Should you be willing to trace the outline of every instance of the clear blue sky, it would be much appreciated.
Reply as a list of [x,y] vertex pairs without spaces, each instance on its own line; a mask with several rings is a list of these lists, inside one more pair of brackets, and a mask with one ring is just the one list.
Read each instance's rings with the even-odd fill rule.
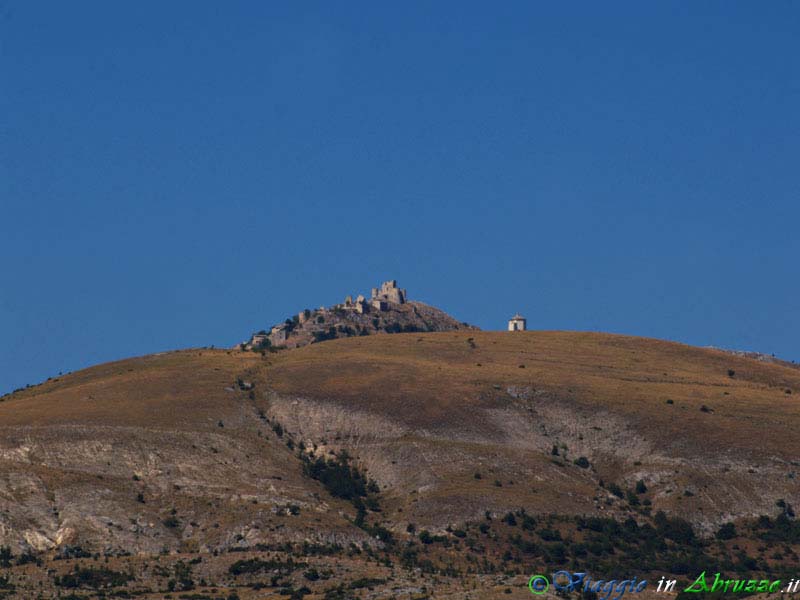
[[93,363],[180,347],[232,344],[304,307],[327,305],[393,277],[415,298],[433,304],[483,328],[498,329],[518,310],[534,329],[601,330],[767,352],[800,361],[800,235],[800,4],[791,2],[611,3],[403,3],[131,2],[19,2],[0,4],[0,393]]

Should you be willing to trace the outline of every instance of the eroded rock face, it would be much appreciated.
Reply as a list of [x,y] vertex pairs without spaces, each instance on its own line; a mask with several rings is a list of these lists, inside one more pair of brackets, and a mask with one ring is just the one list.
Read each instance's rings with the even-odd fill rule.
[[[297,506],[304,515],[321,514],[334,526],[323,535],[335,535],[338,528],[349,529],[339,515],[335,501],[319,501],[319,487],[301,477],[297,460],[266,425],[254,414],[236,430],[239,435],[226,435],[211,431],[201,433],[148,431],[135,428],[31,428],[26,431],[24,445],[30,452],[22,452],[14,435],[3,437],[5,455],[18,458],[4,460],[0,494],[0,545],[9,545],[18,552],[55,550],[65,546],[79,546],[89,551],[159,552],[164,549],[175,551],[187,546],[224,548],[273,542],[277,539],[316,537],[312,528],[306,529],[305,517],[288,516],[286,506]],[[342,537],[360,537],[357,529]],[[279,525],[282,533],[274,534]]]
[[[248,357],[196,352],[138,359],[101,367],[98,373],[71,376],[25,396],[13,395],[0,404],[0,546],[9,545],[16,555],[29,551],[71,554],[76,547],[89,552],[155,553],[195,548],[218,549],[334,537],[361,542],[368,536],[342,518],[350,505],[325,496],[321,485],[303,476],[300,460],[262,417],[253,389],[225,391],[253,361]],[[321,516],[327,525],[322,531],[315,520]]]
[[41,533],[37,531],[29,530],[26,530],[21,533],[25,541],[30,548],[36,551],[42,552],[51,549],[57,545],[56,541],[52,540]]
[[[694,503],[687,513],[701,533],[712,534],[724,521],[773,513],[776,498],[797,496],[796,482],[786,475],[792,464],[777,457],[733,457],[723,452],[700,455],[681,452],[681,448],[665,447],[637,431],[635,422],[606,410],[590,410],[576,403],[527,388],[508,389],[509,401],[504,408],[488,407],[474,411],[474,421],[479,427],[416,429],[404,423],[334,402],[269,394],[269,415],[320,455],[345,449],[359,458],[367,471],[381,483],[387,503],[401,507],[404,521],[421,523],[434,530],[453,522],[480,519],[486,510],[501,513],[519,505],[531,512],[551,512],[556,505],[561,514],[605,514],[626,518],[621,502],[598,484],[603,472],[619,472],[618,485],[631,490],[640,479],[652,490],[655,507],[672,510],[677,497],[670,492],[689,490]],[[457,484],[472,479],[477,471],[508,487],[479,494]],[[582,470],[573,463],[579,457],[586,457],[592,468]],[[560,448],[555,460],[553,446]],[[407,502],[415,494],[415,502]]]

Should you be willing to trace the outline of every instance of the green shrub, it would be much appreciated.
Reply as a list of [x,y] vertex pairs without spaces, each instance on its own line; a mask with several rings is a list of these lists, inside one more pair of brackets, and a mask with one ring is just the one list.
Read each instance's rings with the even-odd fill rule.
[[691,524],[687,521],[679,517],[675,517],[671,518],[667,517],[662,510],[655,514],[654,520],[658,533],[680,544],[690,544],[694,542],[696,538]]
[[11,567],[11,562],[14,556],[9,546],[0,546],[0,567],[7,568]]
[[163,525],[168,528],[173,529],[180,527],[180,521],[173,515],[163,520]]
[[76,570],[59,577],[55,577],[55,585],[59,587],[70,588],[75,588],[86,587],[95,589],[117,587],[126,585],[130,581],[134,579],[132,575],[103,568],[76,568]]
[[371,588],[386,583],[386,579],[370,578],[363,578],[352,581],[349,585],[349,589],[353,589]]
[[729,522],[722,525],[716,533],[716,537],[721,540],[727,540],[732,539],[737,536],[735,525]]
[[358,470],[349,464],[349,458],[345,452],[334,459],[327,460],[321,456],[313,460],[307,459],[304,464],[304,473],[313,479],[320,481],[333,496],[349,500],[367,496],[367,483]]
[[619,498],[623,498],[624,497],[624,493],[622,489],[616,484],[612,483],[608,485],[608,489],[611,493]]
[[300,568],[307,565],[302,562],[296,562],[291,558],[284,562],[278,559],[273,559],[265,561],[258,558],[237,561],[230,565],[228,571],[231,575],[236,576],[247,574],[254,574],[263,571],[276,571],[280,575],[288,575]]
[[543,541],[559,541],[562,539],[559,531],[548,528],[544,528],[539,531],[539,535]]

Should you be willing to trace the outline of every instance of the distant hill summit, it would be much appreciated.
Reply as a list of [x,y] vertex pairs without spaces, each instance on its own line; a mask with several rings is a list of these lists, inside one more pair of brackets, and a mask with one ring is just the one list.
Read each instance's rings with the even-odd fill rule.
[[323,307],[314,310],[306,309],[267,330],[262,330],[252,335],[250,339],[239,346],[246,350],[263,350],[273,348],[294,348],[331,339],[389,333],[430,332],[465,330],[479,330],[479,328],[457,320],[438,308],[416,301],[407,301],[407,290],[397,287],[397,280],[388,280],[372,290],[369,298],[359,294],[354,300],[350,294],[340,303],[327,308]]
[[800,368],[798,364],[793,361],[789,361],[778,358],[773,354],[769,354],[753,351],[747,351],[723,348],[712,346],[708,346],[709,349],[718,350],[732,355],[754,359],[763,362],[779,364],[786,367]]

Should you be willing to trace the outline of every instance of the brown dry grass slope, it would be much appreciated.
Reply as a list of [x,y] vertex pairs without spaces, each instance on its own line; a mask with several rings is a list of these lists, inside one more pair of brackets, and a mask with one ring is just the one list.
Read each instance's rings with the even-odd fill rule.
[[[725,352],[648,339],[592,333],[554,332],[452,332],[351,339],[323,344],[280,355],[266,373],[270,388],[278,392],[270,399],[270,412],[310,440],[353,448],[388,489],[406,518],[440,524],[515,504],[541,511],[590,512],[615,510],[615,501],[598,483],[617,482],[624,490],[642,478],[653,493],[653,508],[680,511],[702,524],[713,525],[733,517],[771,513],[777,498],[799,500],[796,472],[800,470],[800,371],[795,367],[733,356]],[[589,458],[591,469],[581,469],[572,463],[581,456]],[[559,448],[559,458],[552,456],[553,444]]]
[[[653,510],[677,511],[708,530],[733,517],[773,513],[778,497],[799,504],[797,473],[800,469],[800,369],[657,340],[590,333],[550,332],[499,333],[478,331],[374,336],[337,340],[264,356],[248,352],[193,350],[161,354],[100,365],[6,397],[0,404],[0,544],[48,550],[70,545],[156,552],[167,549],[234,548],[284,540],[363,541],[367,535],[347,521],[355,516],[351,504],[331,497],[319,483],[304,476],[297,452],[300,442],[318,454],[346,449],[382,487],[381,519],[389,529],[402,533],[410,522],[436,531],[493,512],[523,507],[529,512],[623,514],[631,508],[607,490],[612,482],[628,490],[640,479],[646,481]],[[235,384],[238,378],[255,384],[251,391]],[[588,469],[574,464],[580,456],[590,461]]]

